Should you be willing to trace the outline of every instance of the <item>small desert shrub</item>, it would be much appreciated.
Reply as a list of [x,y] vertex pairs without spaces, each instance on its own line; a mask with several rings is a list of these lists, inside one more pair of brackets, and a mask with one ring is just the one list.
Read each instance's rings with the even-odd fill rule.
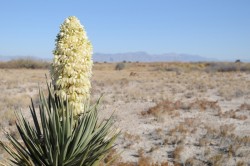
[[31,58],[26,58],[24,59],[17,59],[5,62],[0,62],[0,68],[17,69],[23,68],[30,69],[49,69],[50,63],[46,61],[33,59]]
[[177,67],[167,67],[161,66],[157,66],[152,70],[155,71],[162,71],[173,72],[180,73],[181,69],[179,66],[179,68]]
[[170,68],[165,68],[165,71],[170,71],[179,72],[181,70],[175,67],[168,67]]
[[218,72],[233,72],[237,71],[237,66],[234,64],[225,64],[227,65],[222,65],[218,68]]
[[208,64],[205,70],[207,72],[233,72],[237,71],[237,64],[233,63],[208,63]]
[[207,63],[206,66],[205,71],[208,72],[234,72],[238,71],[245,72],[249,72],[250,70],[250,64],[248,63],[234,63],[230,62],[226,63],[227,62],[221,63],[223,62],[216,62],[218,63],[212,62],[214,63]]
[[241,66],[239,70],[242,72],[250,72],[250,65],[248,63],[247,65]]
[[115,70],[123,70],[125,67],[125,63],[119,63],[115,66]]

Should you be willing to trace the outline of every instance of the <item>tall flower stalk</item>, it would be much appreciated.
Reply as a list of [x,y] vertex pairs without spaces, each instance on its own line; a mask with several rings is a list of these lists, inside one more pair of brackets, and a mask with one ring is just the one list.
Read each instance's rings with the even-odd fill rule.
[[83,113],[84,109],[84,102],[89,99],[91,86],[90,82],[90,78],[92,74],[92,68],[93,62],[91,58],[92,56],[92,46],[83,27],[80,22],[76,17],[72,16],[67,18],[61,26],[60,31],[57,36],[56,41],[56,46],[54,52],[53,51],[54,57],[51,72],[52,81],[56,88],[56,94],[60,96],[64,99],[67,99],[69,103],[73,108],[73,114],[76,115]]

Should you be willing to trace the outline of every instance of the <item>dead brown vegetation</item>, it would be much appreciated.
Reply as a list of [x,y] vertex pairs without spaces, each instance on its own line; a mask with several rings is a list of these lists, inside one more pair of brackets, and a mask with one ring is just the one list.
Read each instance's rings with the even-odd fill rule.
[[0,62],[0,68],[3,69],[19,69],[23,68],[30,69],[49,69],[50,65],[50,62],[42,60],[38,60],[30,58],[27,58],[23,59],[18,59],[12,60],[5,62]]

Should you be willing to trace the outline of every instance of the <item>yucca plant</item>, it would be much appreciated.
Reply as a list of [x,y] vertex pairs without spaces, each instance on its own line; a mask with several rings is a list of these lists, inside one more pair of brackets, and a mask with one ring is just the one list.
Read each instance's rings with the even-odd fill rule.
[[48,95],[46,98],[40,89],[39,94],[39,117],[37,115],[34,104],[31,100],[30,110],[32,117],[32,124],[20,113],[16,113],[16,126],[23,142],[20,142],[6,131],[5,134],[11,145],[0,141],[0,143],[12,158],[8,161],[9,165],[32,166],[87,166],[98,165],[100,160],[112,149],[113,144],[119,133],[119,131],[112,129],[112,117],[98,124],[97,112],[97,108],[99,101],[95,104],[91,106],[88,101],[90,100],[90,79],[92,71],[92,47],[81,24],[76,17],[72,16],[65,20],[57,37],[56,42],[56,48],[54,51],[54,58],[51,71],[52,86],[48,86]]
[[[41,91],[39,93],[40,99],[39,112],[40,116],[37,115],[33,102],[31,102],[30,110],[32,117],[32,123],[25,119],[21,113],[16,113],[17,120],[16,125],[23,142],[19,142],[16,138],[5,132],[7,138],[11,145],[9,145],[1,141],[0,143],[11,156],[12,158],[8,164],[10,165],[31,166],[87,166],[98,165],[100,161],[111,148],[115,140],[119,133],[111,129],[112,127],[112,120],[111,118],[98,124],[97,117],[97,108],[99,101],[94,105],[85,104],[85,111],[76,121],[73,116],[72,111],[70,106],[67,101],[63,100],[60,96],[52,95],[54,94],[51,88],[48,88],[49,92],[48,98],[47,99]],[[62,115],[58,114],[62,111]]]

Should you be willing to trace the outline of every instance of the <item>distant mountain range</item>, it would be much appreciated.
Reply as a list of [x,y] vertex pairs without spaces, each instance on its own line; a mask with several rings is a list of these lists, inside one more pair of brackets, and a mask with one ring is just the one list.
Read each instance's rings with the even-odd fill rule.
[[[125,53],[115,53],[111,54],[103,53],[94,53],[93,58],[94,62],[120,62],[124,61],[139,62],[161,62],[165,61],[167,62],[171,61],[188,62],[194,62],[213,61],[236,61],[234,60],[226,60],[207,58],[198,55],[182,54],[173,53],[155,54],[149,54],[145,52],[127,52]],[[50,61],[51,61],[52,57],[51,55],[51,58],[46,58],[27,56],[1,56],[0,54],[0,61],[7,61],[15,59],[24,59],[28,58],[41,60]],[[250,60],[242,60],[240,61],[246,62],[250,62]]]
[[144,62],[153,62],[172,61],[192,62],[205,61],[216,61],[216,59],[211,59],[196,55],[182,54],[171,53],[159,54],[149,54],[145,52],[128,52],[126,53],[117,53],[113,54],[95,53],[93,56],[94,61],[102,62],[106,61],[107,62],[117,62],[126,61],[137,62],[135,61]]

